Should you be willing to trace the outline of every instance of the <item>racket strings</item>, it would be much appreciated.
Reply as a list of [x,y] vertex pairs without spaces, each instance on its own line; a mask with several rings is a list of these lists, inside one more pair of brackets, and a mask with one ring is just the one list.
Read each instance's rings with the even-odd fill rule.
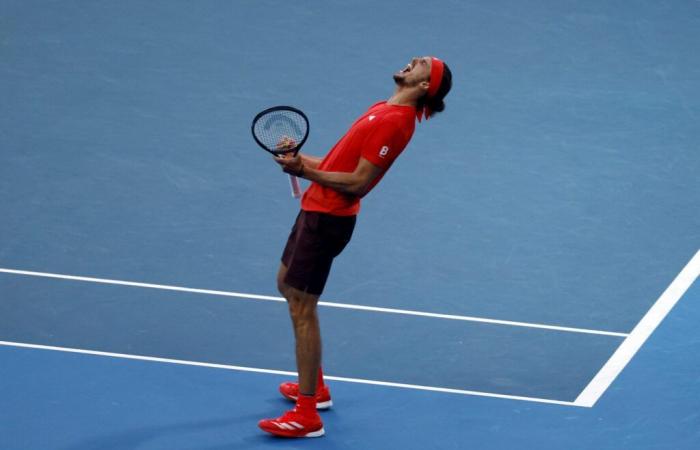
[[303,116],[293,111],[285,110],[278,110],[266,113],[258,117],[253,126],[253,132],[258,141],[269,151],[276,153],[284,153],[292,151],[304,140],[308,132],[308,122]]

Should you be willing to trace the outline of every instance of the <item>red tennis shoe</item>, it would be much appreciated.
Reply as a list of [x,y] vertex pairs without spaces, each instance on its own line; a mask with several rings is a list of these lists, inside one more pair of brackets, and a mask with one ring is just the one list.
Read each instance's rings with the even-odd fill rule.
[[307,438],[323,436],[325,432],[319,415],[312,409],[312,414],[302,414],[296,408],[288,411],[281,417],[274,419],[263,419],[257,424],[262,430],[277,436],[295,438],[300,438],[307,437]]
[[[329,389],[327,385],[323,385],[317,389],[316,396],[316,408],[320,410],[329,409],[333,404],[331,398]],[[286,398],[293,401],[297,401],[299,390],[298,383],[292,382],[286,382],[279,385],[279,392]]]

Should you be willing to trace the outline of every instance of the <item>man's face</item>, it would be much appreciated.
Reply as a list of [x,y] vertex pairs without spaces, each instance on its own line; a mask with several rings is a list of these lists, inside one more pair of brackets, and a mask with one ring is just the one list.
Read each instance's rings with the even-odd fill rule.
[[394,81],[400,86],[406,86],[408,87],[415,86],[424,81],[429,81],[432,60],[428,55],[423,57],[414,57],[406,67],[393,75]]

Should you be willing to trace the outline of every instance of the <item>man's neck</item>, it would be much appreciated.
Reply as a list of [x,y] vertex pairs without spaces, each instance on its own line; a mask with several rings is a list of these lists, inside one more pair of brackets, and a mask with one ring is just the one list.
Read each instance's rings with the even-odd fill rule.
[[400,87],[397,87],[393,95],[387,100],[387,104],[401,106],[408,106],[417,107],[417,101],[414,93]]

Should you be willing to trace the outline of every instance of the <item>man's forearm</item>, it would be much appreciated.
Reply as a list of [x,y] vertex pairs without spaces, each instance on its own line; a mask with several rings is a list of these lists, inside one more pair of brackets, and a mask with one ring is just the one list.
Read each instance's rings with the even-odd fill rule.
[[325,187],[328,187],[344,194],[362,197],[365,193],[365,183],[355,173],[341,172],[331,172],[319,170],[308,165],[304,161],[303,178],[317,183]]
[[301,177],[344,194],[353,196],[362,197],[368,192],[372,185],[373,181],[377,179],[385,169],[368,161],[367,159],[361,157],[354,171],[352,172],[342,172],[318,170],[321,159],[299,154],[295,156],[284,155],[275,157],[275,161],[282,166],[283,170],[290,174]]
[[319,168],[318,167],[322,161],[322,158],[315,157],[310,155],[300,154],[303,163],[305,167],[309,167],[313,169]]

